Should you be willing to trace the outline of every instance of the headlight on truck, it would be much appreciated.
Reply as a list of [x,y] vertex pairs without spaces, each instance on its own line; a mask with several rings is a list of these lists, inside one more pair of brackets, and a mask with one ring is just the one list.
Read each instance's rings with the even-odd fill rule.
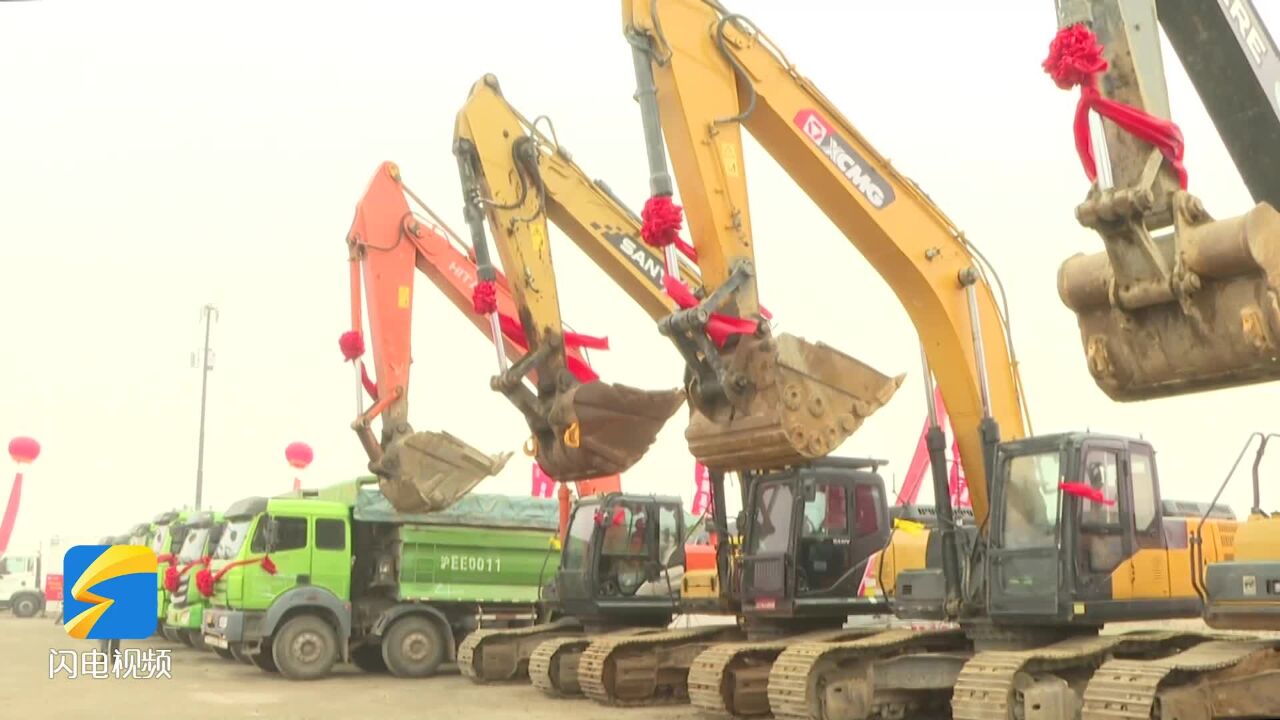
[[219,617],[218,622],[218,628],[221,630],[225,630],[228,623],[228,619],[226,615]]

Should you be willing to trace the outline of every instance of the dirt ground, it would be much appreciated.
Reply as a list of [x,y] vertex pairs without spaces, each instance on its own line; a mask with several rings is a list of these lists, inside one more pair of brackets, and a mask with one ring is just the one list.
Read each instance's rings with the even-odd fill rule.
[[606,708],[585,700],[558,700],[545,697],[529,685],[479,686],[465,679],[450,666],[442,676],[424,680],[401,680],[388,676],[367,674],[345,665],[332,678],[311,682],[291,682],[240,664],[160,640],[122,643],[125,648],[171,648],[172,679],[98,678],[88,677],[48,679],[50,649],[88,651],[98,644],[70,639],[52,617],[21,620],[4,611],[0,618],[0,717],[10,718],[168,720],[267,718],[274,720],[332,720],[364,718],[383,720],[435,718],[519,718],[532,720],[634,720],[682,719],[700,717],[690,706],[618,710]]

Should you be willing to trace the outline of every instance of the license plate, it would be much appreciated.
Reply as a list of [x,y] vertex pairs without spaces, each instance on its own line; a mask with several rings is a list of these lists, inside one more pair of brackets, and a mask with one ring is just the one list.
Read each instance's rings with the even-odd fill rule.
[[226,639],[221,636],[210,635],[206,634],[204,637],[205,643],[210,646],[222,649],[228,649],[228,643]]

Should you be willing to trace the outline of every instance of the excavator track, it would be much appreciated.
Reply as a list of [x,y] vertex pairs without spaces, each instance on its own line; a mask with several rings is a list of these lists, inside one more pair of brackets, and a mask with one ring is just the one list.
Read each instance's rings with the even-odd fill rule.
[[[584,651],[579,662],[578,679],[584,694],[598,703],[614,706],[639,706],[673,704],[688,701],[687,676],[694,659],[709,643],[740,640],[743,633],[734,625],[708,626],[664,631],[638,636],[611,635],[595,638]],[[648,651],[638,657],[634,651]]]
[[877,632],[858,639],[842,642],[816,642],[791,645],[778,656],[769,675],[768,690],[769,705],[775,718],[797,718],[806,720],[825,717],[817,688],[820,684],[822,669],[852,660],[865,662],[892,657],[911,652],[952,647],[963,647],[967,641],[963,631],[955,628],[921,630],[906,628],[899,628]]
[[462,675],[478,683],[509,681],[520,679],[519,662],[515,663],[514,669],[506,672],[487,671],[480,665],[487,645],[513,640],[517,642],[536,636],[553,633],[562,634],[582,633],[581,624],[575,619],[562,619],[557,621],[520,628],[485,629],[475,630],[466,637],[460,645],[457,654],[457,665]]
[[1043,647],[1011,651],[997,650],[980,652],[966,662],[956,682],[951,703],[953,720],[1014,720],[1015,693],[1020,677],[1037,673],[1055,673],[1101,666],[1116,655],[1126,656],[1164,654],[1177,651],[1190,644],[1209,639],[1209,635],[1181,632],[1139,632],[1122,634],[1072,637]]
[[[1194,675],[1215,674],[1241,666],[1254,659],[1263,661],[1267,670],[1274,672],[1277,668],[1276,641],[1237,639],[1233,640],[1209,640],[1174,655],[1148,660],[1113,659],[1106,662],[1096,671],[1085,690],[1082,720],[1147,720],[1154,715],[1162,684],[1173,674],[1193,683],[1200,678],[1212,682],[1212,677],[1198,678]],[[1269,693],[1274,699],[1275,689]],[[1267,685],[1274,687],[1274,680]]]
[[[540,643],[529,657],[529,679],[535,687],[552,697],[581,697],[583,688],[578,682],[578,662],[587,646],[599,639],[601,635],[551,638]],[[628,628],[607,633],[604,637],[628,637],[666,631],[666,628]],[[571,673],[564,673],[566,662],[573,668]]]
[[777,657],[790,646],[805,643],[838,642],[856,639],[879,632],[879,629],[843,629],[816,632],[764,641],[726,644],[714,646],[697,656],[690,670],[688,681],[690,703],[709,714],[722,717],[749,717],[769,715],[768,687],[770,672]]

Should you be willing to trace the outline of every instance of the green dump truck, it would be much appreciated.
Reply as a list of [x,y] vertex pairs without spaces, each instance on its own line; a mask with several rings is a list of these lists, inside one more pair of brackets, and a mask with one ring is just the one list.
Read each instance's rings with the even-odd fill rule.
[[[165,636],[172,634],[186,644],[198,649],[204,649],[202,626],[203,612],[208,600],[199,592],[194,577],[203,566],[202,559],[210,555],[216,547],[225,524],[220,513],[205,511],[192,514],[186,523],[186,533],[181,545],[176,552],[172,574],[167,569],[161,570],[161,582],[165,584],[168,602],[165,614]],[[218,654],[226,658],[231,658],[230,650],[218,649]]]
[[202,615],[205,644],[249,657],[258,668],[298,680],[324,677],[339,659],[369,671],[389,671],[397,677],[425,677],[434,674],[440,664],[456,658],[457,646],[468,633],[480,627],[525,627],[545,619],[540,587],[554,576],[559,560],[554,548],[559,510],[555,500],[470,494],[442,512],[417,515],[397,513],[373,483],[359,481],[321,490],[311,497],[250,498],[236,503],[224,513],[227,524],[202,583],[212,600]]

